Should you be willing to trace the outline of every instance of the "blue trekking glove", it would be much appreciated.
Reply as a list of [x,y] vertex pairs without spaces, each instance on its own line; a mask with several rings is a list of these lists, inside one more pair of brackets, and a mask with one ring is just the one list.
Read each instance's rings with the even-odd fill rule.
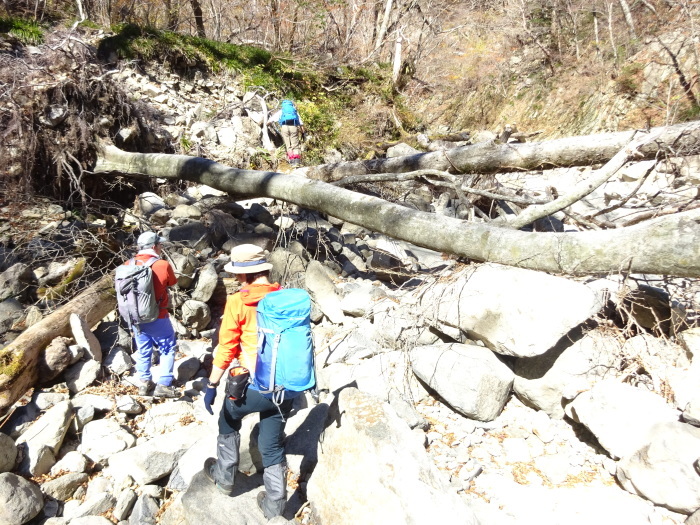
[[205,394],[203,399],[205,407],[208,412],[213,415],[212,404],[213,404],[217,394],[217,388],[209,383],[207,386]]

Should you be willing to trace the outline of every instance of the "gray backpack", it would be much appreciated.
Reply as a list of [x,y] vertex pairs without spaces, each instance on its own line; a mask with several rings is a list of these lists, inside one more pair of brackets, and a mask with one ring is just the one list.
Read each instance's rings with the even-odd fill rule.
[[154,292],[152,265],[160,259],[152,257],[148,261],[140,265],[136,264],[136,260],[133,258],[117,268],[115,274],[115,286],[119,313],[129,326],[137,330],[140,324],[152,322],[158,318],[160,308]]

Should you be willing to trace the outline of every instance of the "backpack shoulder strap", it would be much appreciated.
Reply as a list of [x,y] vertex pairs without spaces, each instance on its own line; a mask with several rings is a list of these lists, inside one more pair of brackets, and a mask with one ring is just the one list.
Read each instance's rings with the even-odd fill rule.
[[149,267],[153,265],[156,262],[160,260],[158,257],[152,256],[149,260],[143,263],[143,265]]

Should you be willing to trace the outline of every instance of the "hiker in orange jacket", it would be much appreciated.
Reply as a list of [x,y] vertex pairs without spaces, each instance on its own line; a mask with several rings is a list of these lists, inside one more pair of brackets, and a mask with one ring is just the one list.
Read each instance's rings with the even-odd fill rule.
[[[219,417],[219,434],[217,440],[217,458],[209,458],[205,461],[203,471],[206,477],[213,482],[219,491],[229,495],[233,489],[239,458],[241,419],[251,413],[260,413],[260,426],[258,445],[264,469],[263,478],[265,489],[258,494],[257,503],[267,520],[282,514],[286,501],[286,475],[287,465],[283,445],[285,421],[292,407],[293,399],[285,400],[278,408],[272,400],[260,394],[251,384],[243,395],[234,400],[230,396],[225,399]],[[279,284],[269,282],[269,270],[273,267],[266,260],[263,250],[256,245],[244,244],[233,248],[231,252],[231,262],[223,267],[227,272],[233,273],[242,285],[242,289],[227,299],[212,368],[204,398],[204,406],[213,415],[212,405],[217,395],[217,387],[234,358],[254,376],[257,356],[257,323],[256,318],[258,302],[269,293],[280,289]]]

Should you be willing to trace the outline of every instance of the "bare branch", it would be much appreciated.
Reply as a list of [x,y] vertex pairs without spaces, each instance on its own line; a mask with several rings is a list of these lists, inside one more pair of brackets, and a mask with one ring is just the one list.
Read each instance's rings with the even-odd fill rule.
[[632,141],[601,168],[597,170],[597,174],[591,179],[586,180],[576,186],[572,192],[546,204],[530,207],[516,218],[507,224],[512,227],[518,229],[530,224],[536,220],[550,215],[567,207],[591,193],[609,179],[631,159],[641,156],[638,149],[646,144],[657,140],[660,135],[660,130],[651,133],[643,132],[641,136]]

